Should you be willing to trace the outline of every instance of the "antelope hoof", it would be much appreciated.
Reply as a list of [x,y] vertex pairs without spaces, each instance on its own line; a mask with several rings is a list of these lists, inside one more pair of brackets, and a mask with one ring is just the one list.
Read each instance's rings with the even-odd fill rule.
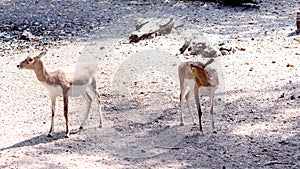
[[65,138],[69,138],[69,133],[70,132],[66,133]]
[[196,120],[197,119],[192,119],[193,125],[197,125]]
[[217,131],[213,131],[213,134],[217,134]]
[[84,129],[83,126],[80,126],[79,128],[80,130]]
[[99,128],[102,128],[102,124],[101,125],[100,123]]
[[47,137],[53,137],[53,134],[52,133],[48,133]]
[[184,126],[184,123],[182,122],[181,121],[180,126]]

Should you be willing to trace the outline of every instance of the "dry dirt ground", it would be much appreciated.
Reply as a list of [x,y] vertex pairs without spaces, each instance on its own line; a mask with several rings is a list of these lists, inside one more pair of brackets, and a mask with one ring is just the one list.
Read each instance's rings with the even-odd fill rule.
[[[300,102],[299,96],[300,78],[299,72],[300,66],[299,35],[290,34],[295,30],[294,6],[292,1],[285,1],[286,3],[276,9],[282,17],[267,10],[272,4],[262,3],[261,11],[254,10],[242,11],[238,7],[212,10],[203,10],[212,16],[218,11],[228,19],[215,17],[215,22],[224,24],[201,25],[190,27],[191,21],[184,22],[184,26],[173,30],[171,34],[131,44],[126,37],[118,38],[94,38],[77,41],[67,41],[59,46],[47,46],[49,51],[43,59],[48,70],[80,62],[92,62],[98,64],[99,71],[97,76],[98,90],[101,95],[101,99],[104,122],[103,128],[97,128],[99,121],[98,107],[93,103],[87,126],[83,131],[78,129],[85,110],[84,98],[71,98],[69,107],[71,132],[70,138],[64,138],[65,124],[62,107],[62,98],[58,99],[56,111],[54,138],[47,137],[47,133],[50,128],[50,100],[47,92],[37,79],[32,71],[18,70],[16,65],[27,56],[26,52],[8,55],[2,55],[0,75],[1,120],[0,127],[0,168],[167,168],[300,168]],[[211,43],[223,42],[239,49],[243,49],[229,55],[215,57],[215,61],[211,66],[218,70],[220,78],[220,86],[216,93],[214,105],[217,134],[212,133],[207,96],[201,96],[204,134],[199,134],[198,125],[193,125],[184,106],[186,126],[179,126],[179,84],[177,68],[181,62],[189,60],[205,61],[209,59],[185,54],[179,56],[179,49],[184,42],[185,32],[211,32],[204,35]],[[226,25],[235,21],[237,16],[242,16],[239,23],[248,24],[234,27]],[[184,9],[185,4],[177,2],[178,8]],[[192,98],[193,112],[197,112]],[[119,23],[124,25],[122,18]]]

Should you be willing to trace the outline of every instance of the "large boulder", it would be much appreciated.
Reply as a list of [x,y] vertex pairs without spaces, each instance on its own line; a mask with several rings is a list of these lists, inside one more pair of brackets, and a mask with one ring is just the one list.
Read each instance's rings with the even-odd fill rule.
[[184,44],[180,49],[181,54],[184,53],[188,48],[188,52],[193,55],[201,55],[204,57],[216,57],[221,54],[219,50],[215,46],[215,45],[210,42],[207,37],[203,35],[199,35],[197,36],[193,36],[193,38],[187,38]]
[[141,40],[152,38],[155,36],[159,35],[163,35],[168,34],[170,33],[173,27],[175,22],[175,18],[172,17],[167,19],[159,18],[139,19],[136,23],[136,30],[133,32],[129,38],[130,40],[130,42],[138,42]]

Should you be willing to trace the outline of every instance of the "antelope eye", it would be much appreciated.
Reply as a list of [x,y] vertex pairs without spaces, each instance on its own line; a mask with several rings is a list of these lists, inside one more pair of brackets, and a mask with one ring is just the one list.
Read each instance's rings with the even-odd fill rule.
[[31,58],[29,58],[28,61],[31,62],[34,60]]

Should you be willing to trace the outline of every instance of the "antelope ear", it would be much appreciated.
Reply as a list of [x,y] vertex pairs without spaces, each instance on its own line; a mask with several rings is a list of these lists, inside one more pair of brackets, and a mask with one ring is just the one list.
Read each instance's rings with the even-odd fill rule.
[[31,46],[28,48],[30,49],[29,53],[32,54],[36,53],[35,52],[35,49]]
[[189,65],[193,68],[194,67],[196,67],[196,63],[194,62],[193,62]]
[[211,58],[211,59],[204,64],[204,68],[205,67],[210,64],[215,60]]
[[191,68],[200,67],[202,65],[198,62],[194,62],[190,64],[191,66]]
[[46,50],[42,52],[37,56],[36,57],[36,58],[40,58],[46,54],[47,52],[47,50]]

